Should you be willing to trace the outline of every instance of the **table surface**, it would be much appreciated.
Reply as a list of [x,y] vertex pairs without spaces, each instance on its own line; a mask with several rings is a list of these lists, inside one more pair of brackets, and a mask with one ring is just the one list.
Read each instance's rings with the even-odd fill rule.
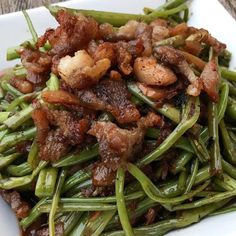
[[[27,9],[40,6],[44,3],[46,2],[49,3],[54,3],[64,1],[62,0],[47,0],[49,1],[41,0],[0,0],[0,14],[4,14],[6,13],[13,12],[25,9]],[[219,0],[225,7],[236,20],[236,0]]]

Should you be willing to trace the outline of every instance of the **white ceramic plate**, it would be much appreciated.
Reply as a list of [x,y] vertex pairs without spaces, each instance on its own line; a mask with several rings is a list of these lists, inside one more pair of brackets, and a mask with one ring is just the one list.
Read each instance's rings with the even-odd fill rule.
[[[236,46],[235,42],[236,28],[236,23],[234,20],[220,4],[217,0],[193,0],[191,6],[192,15],[189,23],[194,26],[207,29],[217,38],[227,44],[229,50],[233,52],[234,56],[231,64],[231,68],[236,68]],[[21,12],[0,16],[0,69],[1,69],[14,65],[17,61],[7,62],[5,59],[6,48],[17,45],[31,37],[23,16]],[[208,218],[190,227],[169,233],[168,236],[223,236],[236,236],[236,225],[235,223],[236,213],[229,213],[224,215]],[[152,7],[156,7],[165,1],[161,0],[119,0],[74,0],[60,4],[65,6],[78,8],[102,10],[121,12],[141,13],[144,6]],[[16,219],[1,199],[0,200],[0,235],[7,236],[15,236],[19,235],[19,231]],[[46,28],[56,26],[56,22],[44,8],[38,8],[29,11],[30,16],[39,35],[43,34]]]

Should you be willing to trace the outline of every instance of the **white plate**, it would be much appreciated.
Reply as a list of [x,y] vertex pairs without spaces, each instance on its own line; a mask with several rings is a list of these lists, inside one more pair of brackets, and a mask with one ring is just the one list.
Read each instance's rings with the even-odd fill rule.
[[[217,0],[193,0],[191,7],[192,15],[189,23],[194,26],[208,29],[215,37],[227,44],[229,50],[236,56],[236,46],[234,38],[236,34],[236,23],[233,19],[221,5]],[[24,19],[22,13],[19,12],[1,16],[0,17],[0,28],[1,32],[0,37],[0,70],[15,64],[16,61],[10,62],[6,62],[5,58],[6,48],[17,45],[31,37]],[[204,220],[199,223],[187,228],[175,231],[167,235],[169,236],[223,236],[236,236],[236,225],[235,223],[236,213],[229,213],[221,216],[211,217]],[[120,12],[141,13],[144,6],[152,7],[156,7],[164,1],[162,0],[119,0],[74,0],[60,4],[65,6],[89,9],[103,10]],[[19,235],[18,227],[15,219],[0,198],[0,235],[9,236],[15,236]],[[34,25],[39,35],[43,33],[47,27],[56,27],[56,22],[44,8],[38,8],[28,11],[31,17]],[[236,68],[236,59],[234,56],[230,68]]]

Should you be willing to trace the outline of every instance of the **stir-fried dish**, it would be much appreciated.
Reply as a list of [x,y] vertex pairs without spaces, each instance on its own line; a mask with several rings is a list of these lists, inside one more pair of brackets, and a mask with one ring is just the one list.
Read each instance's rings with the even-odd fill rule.
[[47,30],[42,36],[38,36],[28,15],[24,12],[32,37],[19,46],[8,49],[7,60],[21,58],[21,64],[1,72],[0,105],[0,194],[12,208],[19,220],[23,235],[49,236],[60,235],[104,235],[108,236],[133,235],[162,235],[171,230],[188,226],[207,216],[228,212],[235,209],[236,181],[236,72],[228,70],[231,54],[224,43],[220,42],[206,30],[188,26],[188,7],[184,0],[172,0],[156,9],[145,8],[143,15],[68,9],[55,6],[48,6],[49,10],[59,23],[57,28]]

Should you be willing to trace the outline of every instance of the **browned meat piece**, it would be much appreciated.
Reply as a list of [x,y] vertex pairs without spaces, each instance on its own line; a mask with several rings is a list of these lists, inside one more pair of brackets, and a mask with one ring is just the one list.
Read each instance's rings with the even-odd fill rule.
[[207,63],[200,77],[201,80],[203,84],[203,90],[207,93],[209,97],[213,102],[217,102],[219,98],[218,90],[218,86],[220,79],[219,73],[218,72],[217,63],[215,58],[212,59],[212,60]]
[[0,190],[0,196],[10,205],[12,209],[15,213],[18,219],[20,219],[24,218],[28,216],[30,212],[30,205],[26,202],[25,202],[17,191],[12,191]]
[[166,20],[162,19],[158,19],[154,20],[154,21],[150,23],[150,25],[152,28],[152,43],[163,40],[164,39],[169,37],[170,35],[170,31],[168,26],[168,22]]
[[35,84],[40,84],[46,81],[50,72],[51,65],[52,61],[51,56],[38,50],[31,49],[29,48],[25,48],[21,53],[21,60],[23,65],[27,70],[27,74],[26,79],[32,83]]
[[137,121],[140,117],[139,111],[137,109],[134,104],[132,104],[130,100],[129,101],[130,95],[125,85],[122,81],[116,81],[107,79],[100,82],[93,90],[97,97],[106,104],[106,110],[112,113],[112,115],[116,118],[119,123],[127,123]]
[[[63,236],[64,234],[64,228],[63,223],[57,223],[55,227],[55,236]],[[35,234],[35,236],[49,236],[49,229],[48,227],[44,227],[42,228],[37,230]]]
[[159,126],[161,122],[161,118],[157,115],[153,113],[149,113],[146,117],[142,117],[138,122],[138,127],[131,130],[123,129],[120,128],[115,124],[111,122],[104,122],[100,121],[94,122],[91,128],[88,133],[91,135],[96,136],[99,144],[99,151],[101,158],[101,163],[97,164],[94,169],[93,174],[93,184],[100,186],[104,186],[113,184],[115,175],[114,173],[120,165],[125,165],[126,161],[131,161],[134,157],[141,149],[144,136],[147,127]]
[[152,27],[148,25],[145,23],[142,22],[138,24],[135,34],[135,38],[137,39],[141,39],[143,41],[144,49],[143,56],[151,56],[152,52],[152,46],[151,42],[152,34]]
[[177,78],[173,71],[169,69],[169,68],[157,63],[156,58],[140,57],[135,60],[134,67],[134,72],[136,76],[139,81],[148,85],[152,85],[165,86],[175,83],[177,80]]
[[105,166],[104,163],[100,162],[101,163],[96,163],[93,169],[93,179],[92,177],[93,185],[96,186],[109,186],[114,184],[115,180],[116,172],[112,170],[112,169]]
[[42,96],[43,100],[49,103],[54,104],[71,105],[80,105],[80,102],[78,98],[74,95],[68,92],[61,90],[58,90],[54,91],[44,91],[42,92]]
[[60,57],[70,54],[78,50],[83,48],[93,39],[97,39],[99,36],[98,23],[94,19],[80,15],[74,16],[69,14],[67,11],[62,10],[58,12],[56,18],[60,26],[53,31],[47,32],[46,38],[47,38],[52,46],[52,48],[50,51],[51,54],[56,55]]
[[71,57],[68,55],[62,58],[59,63],[58,68],[59,74],[66,83],[72,88],[81,89],[88,88],[93,85],[97,84],[99,80],[103,77],[109,68],[110,68],[111,64],[110,60],[108,58],[104,58],[99,60],[95,62],[93,58],[84,50],[79,50],[81,51],[77,51],[73,57]]
[[49,71],[51,66],[51,57],[45,53],[35,50],[27,48],[25,48],[21,53],[21,58],[23,66],[28,70],[34,73],[38,74]]
[[[192,27],[188,27],[186,23],[182,23],[170,29],[170,34],[171,36],[180,35],[187,37],[192,34],[198,35],[198,37],[196,37],[195,43],[198,44],[203,42],[204,43],[212,47],[217,55],[219,55],[226,47],[226,45],[222,43],[212,36],[207,30],[203,29],[199,29]],[[192,45],[193,47],[193,44]]]
[[182,24],[179,24],[172,28],[170,28],[170,36],[182,35],[186,37],[187,36],[191,33],[189,32],[191,28],[192,27],[187,27],[189,26],[185,23],[180,23]]
[[37,128],[37,134],[36,138],[38,143],[41,145],[43,145],[50,129],[49,124],[49,122],[47,118],[47,114],[44,110],[40,108],[33,111],[32,116],[33,121],[34,119],[34,123]]
[[90,109],[97,110],[105,110],[106,108],[106,104],[99,98],[96,95],[92,89],[88,90],[80,90],[75,92],[76,94],[79,98],[82,106],[84,106]]
[[109,76],[110,79],[113,80],[121,80],[122,79],[121,75],[118,71],[112,70],[111,69]]
[[136,128],[132,130],[121,129],[111,122],[98,122],[100,121],[94,123],[88,133],[96,137],[99,143],[99,151],[102,158],[102,162],[107,168],[111,168],[114,171],[121,165],[126,163],[128,160],[132,159],[133,155],[139,150],[141,149],[142,142],[144,134],[141,128]]
[[[111,64],[114,64],[116,61],[116,49],[114,44],[109,42],[105,42],[100,44],[94,50],[91,55],[95,61],[98,61],[105,58],[109,59],[111,62]],[[90,51],[91,53],[91,48]]]
[[177,95],[180,90],[183,89],[183,84],[181,83],[177,83],[173,85],[162,88],[155,86],[148,86],[145,84],[141,83],[137,83],[138,86],[142,93],[153,100],[160,103],[166,100],[168,100],[172,98]]
[[108,23],[102,23],[104,24],[100,24],[99,27],[99,33],[102,38],[103,39],[107,41],[113,41],[116,36],[116,34],[112,25]]
[[[138,128],[131,130],[127,130],[119,128],[114,124],[110,122],[96,122],[92,127],[89,132],[91,134],[96,136],[99,142],[100,154],[102,158],[102,163],[95,167],[94,174],[94,183],[100,186],[109,185],[113,183],[115,177],[113,172],[118,168],[118,166],[126,163],[126,161],[131,160],[134,155],[141,149],[144,133],[145,128],[155,125],[160,124],[160,119],[153,114],[149,114],[147,118],[143,118],[140,120]],[[103,172],[99,176],[99,170]],[[105,167],[102,170],[102,165]]]
[[155,55],[158,60],[163,63],[170,66],[174,67],[187,78],[190,83],[190,84],[187,89],[187,93],[190,95],[194,96],[198,96],[200,93],[202,88],[202,84],[198,77],[196,77],[194,73],[190,67],[185,59],[184,55],[179,51],[171,47],[167,46],[161,46],[155,48]]
[[71,145],[76,145],[81,143],[84,139],[85,133],[87,132],[88,128],[88,121],[85,119],[80,119],[80,120],[75,116],[73,116],[70,112],[66,111],[54,110],[48,110],[47,113],[47,117],[50,123],[51,124],[60,128],[61,132],[61,133],[67,140]]
[[24,93],[24,94],[33,92],[33,87],[31,83],[24,78],[15,77],[10,80],[10,84],[20,91],[20,92]]
[[119,39],[131,40],[135,39],[136,33],[137,28],[140,23],[139,22],[134,20],[129,20],[131,21],[128,21],[125,25],[120,27],[117,31],[116,33],[116,37]]
[[88,129],[88,121],[85,119],[80,119],[71,113],[66,111],[52,110],[47,109],[49,108],[40,108],[33,111],[32,117],[37,128],[37,140],[40,149],[39,154],[39,158],[43,160],[52,161],[58,160],[62,155],[66,154],[69,147],[81,144],[84,141],[85,135]]
[[117,47],[117,59],[118,67],[123,74],[125,75],[129,75],[133,72],[132,63],[133,59],[132,56],[125,48],[121,47]]
[[68,150],[69,146],[69,144],[66,138],[66,136],[65,138],[59,128],[55,130],[50,130],[47,136],[44,141],[44,143],[40,145],[39,157],[41,160],[50,161],[55,161],[59,159],[64,155],[65,155]]

